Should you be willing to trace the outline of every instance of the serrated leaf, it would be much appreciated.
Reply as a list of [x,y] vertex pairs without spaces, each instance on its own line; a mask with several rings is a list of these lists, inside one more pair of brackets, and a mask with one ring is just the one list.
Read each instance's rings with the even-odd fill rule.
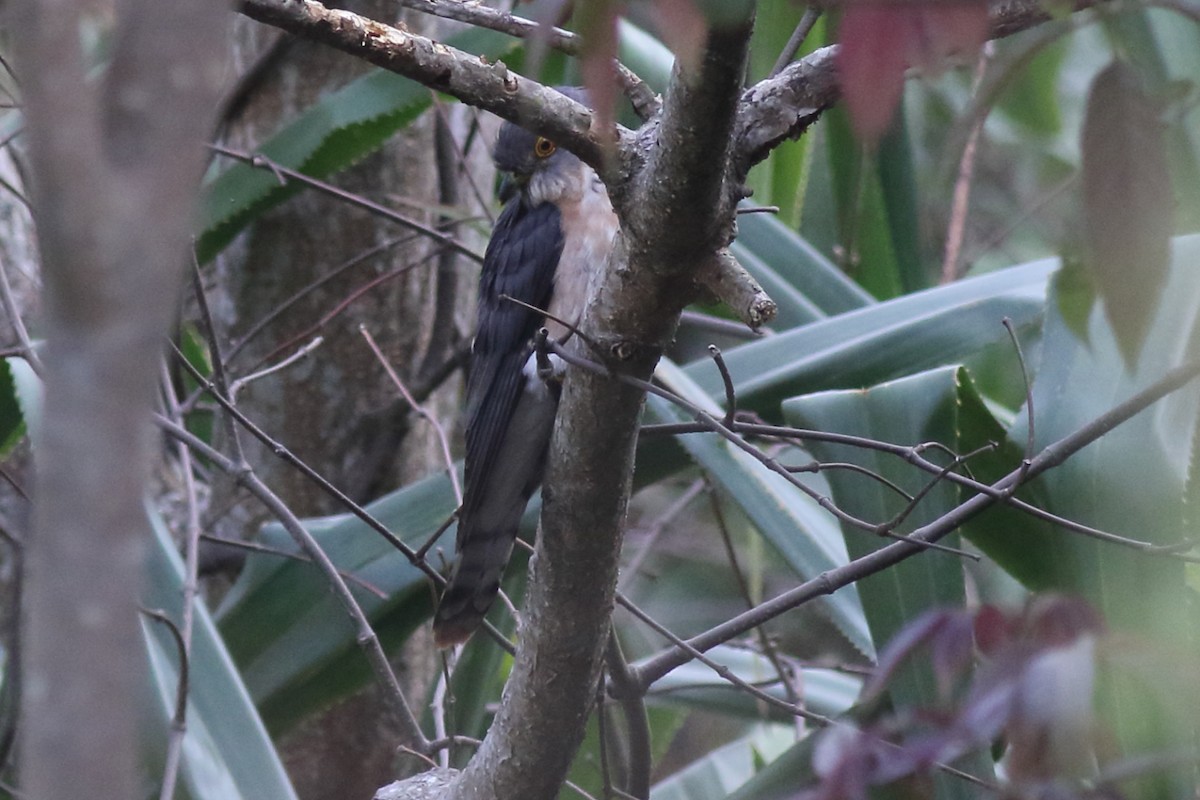
[[[431,104],[432,90],[391,72],[376,70],[324,97],[255,150],[275,163],[320,179],[359,161]],[[197,258],[205,264],[232,240],[243,227],[260,214],[301,190],[298,184],[281,185],[275,173],[238,162],[224,171],[206,186],[201,201],[199,233],[196,245]],[[453,47],[493,59],[516,47],[515,40],[493,31],[473,28],[446,40]]]
[[[937,442],[960,453],[958,409],[959,383],[968,379],[960,367],[948,366],[861,390],[823,392],[784,401],[784,416],[789,425],[851,435],[898,444]],[[889,483],[846,470],[829,470],[827,475],[836,505],[842,510],[870,524],[889,523],[904,513],[904,522],[895,529],[902,534],[934,520],[958,505],[960,494],[953,484],[944,480],[937,481],[900,459],[874,450],[815,441],[809,447],[821,462],[854,463]],[[921,553],[857,583],[874,641],[889,642],[905,625],[927,611],[945,607],[958,608],[966,603],[962,565],[956,556],[932,551]],[[936,707],[939,695],[935,675],[910,663],[889,682],[889,693],[896,707],[910,709]],[[850,558],[861,558],[889,544],[888,540],[844,523],[843,530]],[[937,777],[938,797],[969,796],[962,784]],[[990,760],[974,757],[968,769],[990,778]],[[957,546],[958,534],[952,534],[940,541],[952,547]],[[922,500],[914,505],[894,487]]]
[[1082,183],[1086,245],[1086,261],[1127,365],[1134,367],[1162,292],[1168,264],[1173,202],[1162,127],[1157,106],[1147,95],[1134,68],[1116,60],[1096,76],[1089,95],[1082,136]]
[[[308,712],[356,689],[370,679],[370,670],[356,641],[353,625],[331,593],[323,576],[313,565],[269,555],[252,555],[218,612],[221,630],[271,731],[284,730]],[[431,613],[432,597],[425,575],[355,516],[341,515],[304,522],[337,567],[387,594],[386,600],[352,583],[351,587],[386,649],[396,647]],[[409,545],[420,546],[455,509],[456,503],[446,475],[433,475],[369,505],[367,509]],[[290,538],[275,524],[266,525],[261,536],[266,544],[285,550],[295,550]]]
[[[1189,483],[1196,480],[1191,468],[1200,412],[1200,385],[1195,380],[1098,439],[1037,481],[1043,507],[1054,514],[1120,535],[1165,545],[1196,537],[1195,516],[1188,503]],[[1090,315],[1086,346],[1071,332],[1051,301],[1033,393],[1034,431],[1038,450],[1068,435],[1162,377],[1169,370],[1196,358],[1200,305],[1200,236],[1187,236],[1173,240],[1168,278],[1160,309],[1150,322],[1136,372],[1129,372],[1120,340],[1099,308]],[[1094,604],[1113,628],[1136,636],[1146,650],[1160,649],[1197,659],[1195,616],[1183,562],[1138,553],[1114,544],[1060,530],[1029,546],[1026,558],[1054,562],[1061,588],[1080,593]],[[1162,708],[1137,681],[1117,679],[1103,689],[1105,713],[1127,754],[1165,749],[1190,734],[1192,723],[1182,708]],[[1178,770],[1143,784],[1137,796],[1189,795],[1195,791],[1190,770]],[[1029,430],[1026,414],[1009,431],[1012,441],[1023,441]]]
[[[1058,265],[1057,259],[1048,259],[969,279],[851,311],[743,345],[723,354],[737,389],[739,405],[774,418],[781,399],[814,390],[868,385],[944,364],[958,362],[1008,338],[1000,322],[1006,317],[1027,336],[1040,324],[1048,279]],[[722,397],[721,378],[709,363],[697,362],[684,370],[711,397]]]
[[17,388],[10,357],[0,364],[0,457],[6,456],[25,434],[25,423],[17,395]]

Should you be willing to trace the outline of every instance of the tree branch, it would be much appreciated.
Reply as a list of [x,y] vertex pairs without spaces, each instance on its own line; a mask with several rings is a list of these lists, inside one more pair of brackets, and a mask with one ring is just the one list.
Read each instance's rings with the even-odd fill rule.
[[[566,375],[543,496],[542,530],[533,559],[518,652],[497,715],[483,744],[456,782],[452,797],[555,798],[582,736],[608,635],[643,392],[611,377],[574,370]],[[682,304],[678,286],[698,264],[694,232],[685,251],[672,253],[661,237],[679,235],[670,225],[687,225],[686,231],[713,231],[732,218],[732,204],[723,200],[726,161],[712,154],[726,152],[750,31],[750,24],[712,34],[698,74],[676,72],[659,124],[664,145],[654,149],[615,201],[625,225],[580,328],[624,371],[647,380],[677,323]],[[676,196],[668,187],[681,187]]]
[[224,7],[218,0],[129,0],[118,5],[110,62],[102,76],[91,77],[79,36],[90,12],[86,3],[15,0],[8,9],[21,85],[46,301],[44,367],[46,398],[39,442],[33,535],[29,537],[24,602],[21,775],[23,793],[38,798],[77,796],[82,786],[96,800],[139,796],[137,734],[145,657],[136,609],[145,544],[150,538],[142,497],[152,454],[149,426],[161,344],[174,310],[204,153],[197,133],[212,127],[222,70]]
[[[557,92],[510,71],[502,61],[490,64],[483,59],[423,37],[342,9],[331,9],[314,0],[242,0],[240,10],[251,18],[332,47],[456,97],[468,103],[554,139],[595,168],[607,182],[617,180],[620,166],[607,157],[612,134],[594,128],[592,111]],[[627,130],[618,128],[616,133],[619,143],[632,136]]]

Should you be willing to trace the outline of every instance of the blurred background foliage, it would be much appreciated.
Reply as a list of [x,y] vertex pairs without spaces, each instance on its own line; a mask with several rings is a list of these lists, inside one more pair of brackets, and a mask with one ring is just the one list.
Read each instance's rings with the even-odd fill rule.
[[[798,141],[785,143],[751,173],[752,205],[779,210],[742,215],[735,253],[780,305],[777,320],[758,336],[736,329],[710,307],[688,314],[658,377],[662,386],[720,417],[726,393],[706,345],[720,344],[742,411],[766,422],[848,434],[906,446],[934,442],[959,455],[995,445],[967,461],[972,475],[987,483],[1193,359],[1200,288],[1200,160],[1196,76],[1200,74],[1200,26],[1181,10],[1122,4],[1069,15],[985,46],[979,60],[908,80],[893,125],[873,149],[856,140],[845,111],[832,108]],[[819,715],[864,720],[884,712],[859,706],[860,690],[878,654],[924,612],[939,608],[1020,607],[1032,592],[1070,592],[1083,596],[1111,626],[1110,660],[1126,672],[1101,679],[1099,773],[1132,756],[1195,750],[1196,689],[1183,690],[1174,707],[1154,698],[1195,666],[1196,572],[1181,560],[1091,539],[1010,508],[994,508],[942,542],[974,555],[929,552],[780,617],[708,654],[742,680]],[[823,497],[860,519],[882,523],[912,505],[900,533],[940,518],[972,493],[897,458],[857,447],[764,438],[753,441],[780,464],[853,464],[887,480],[827,466],[786,479],[716,435],[644,436],[620,589],[628,600],[679,637],[696,635],[793,586],[888,544],[872,533],[845,527],[819,506]],[[180,796],[202,799],[296,797],[272,743],[372,680],[350,624],[312,565],[278,555],[296,550],[278,523],[266,523],[253,539],[271,551],[251,554],[231,584],[198,603]],[[814,725],[756,698],[694,661],[656,681],[647,695],[655,798],[791,797],[814,785]],[[1057,515],[1154,546],[1177,546],[1196,537],[1192,462],[1200,391],[1191,383],[1023,490],[1020,497]],[[331,181],[429,112],[431,91],[389,73],[371,71],[322,96],[248,149],[316,179]],[[344,573],[386,647],[393,652],[427,623],[433,596],[427,578],[356,516],[343,512],[306,523]],[[1160,157],[1168,184],[1129,189],[1165,196],[1163,235],[1175,234],[1160,269],[1128,262],[1117,281],[1098,272],[1085,218],[1120,227],[1131,213],[1100,206],[1084,190],[1088,147],[1106,149],[1106,167],[1139,181]],[[200,263],[212,262],[240,233],[304,188],[280,185],[272,171],[220,160],[207,181],[196,247]],[[511,660],[495,643],[479,635],[428,682],[427,721],[444,711],[447,733],[482,738]],[[456,502],[443,464],[431,460],[427,476],[371,498],[366,510],[412,547],[421,547],[453,513]],[[624,734],[618,714],[606,705],[593,722],[563,797],[601,797],[622,772]],[[152,794],[180,670],[169,635],[148,621],[145,640],[155,682],[147,741],[147,791]],[[673,56],[652,28],[672,19],[636,6],[619,24],[619,58],[658,91],[665,89]],[[10,359],[0,373],[0,441],[9,453],[36,427],[38,384],[22,360]],[[759,0],[748,82],[766,78],[807,8],[789,0]],[[182,580],[169,509],[153,504],[159,547],[145,603],[175,617]],[[935,706],[944,694],[933,669],[919,657],[887,683],[885,707],[892,712]],[[1136,75],[1140,117],[1088,106],[1095,79],[1117,59]],[[1193,771],[1173,763],[1118,790],[1135,797],[1194,797]],[[665,639],[619,606],[613,624],[630,661],[643,662],[668,647]],[[525,57],[517,41],[468,29],[446,39],[456,46],[518,67]],[[990,784],[1006,777],[1000,749],[981,745],[955,763]],[[942,796],[980,796],[978,786],[942,773],[921,788]],[[645,409],[648,424],[689,422],[691,413],[654,396]],[[547,83],[579,80],[578,65],[554,54],[539,60]],[[835,43],[836,14],[817,20],[798,55]],[[206,342],[184,328],[183,349],[203,372],[212,368]],[[210,409],[197,406],[187,420],[196,435],[220,443]],[[1129,128],[1125,149],[1085,130],[1090,112],[1107,128]],[[518,560],[505,587],[518,605],[525,572]],[[10,733],[16,722],[11,702],[0,702],[0,721]],[[514,626],[505,608],[497,608],[494,622],[508,635]],[[1129,311],[1130,282],[1150,299]],[[526,517],[525,534],[535,535],[537,502]],[[452,526],[432,552],[451,551]],[[1065,789],[1082,797],[1095,785],[1084,781]],[[470,748],[454,747],[449,762],[465,762]],[[425,200],[426,220],[447,210]],[[466,223],[486,233],[485,218]]]

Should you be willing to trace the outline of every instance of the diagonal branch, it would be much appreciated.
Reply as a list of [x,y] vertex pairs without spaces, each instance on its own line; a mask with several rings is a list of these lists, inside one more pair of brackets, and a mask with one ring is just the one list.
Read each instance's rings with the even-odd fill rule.
[[[616,179],[619,171],[606,157],[608,135],[594,127],[590,110],[561,94],[510,71],[503,62],[489,63],[481,58],[409,32],[345,10],[328,8],[315,0],[242,0],[240,10],[251,18],[332,47],[409,78],[555,139],[598,170],[606,182]],[[623,141],[631,135],[618,127],[617,136]]]
[[[744,633],[783,613],[889,567],[920,552],[922,548],[917,542],[932,543],[954,531],[980,512],[1015,492],[1023,483],[1060,464],[1075,453],[1159,400],[1200,376],[1200,362],[1190,362],[1169,372],[1158,381],[1074,432],[1047,446],[1036,456],[990,486],[990,492],[973,496],[946,514],[912,532],[909,541],[896,542],[838,568],[826,572],[687,641],[688,648],[703,652]],[[689,651],[676,646],[631,669],[643,690],[675,668],[691,660]]]

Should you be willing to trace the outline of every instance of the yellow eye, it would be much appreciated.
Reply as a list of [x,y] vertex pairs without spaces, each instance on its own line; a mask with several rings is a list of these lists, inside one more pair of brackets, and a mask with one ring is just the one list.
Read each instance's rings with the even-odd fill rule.
[[553,154],[556,150],[556,144],[552,141],[544,137],[537,137],[534,147],[534,151],[537,157],[542,158],[547,158]]

